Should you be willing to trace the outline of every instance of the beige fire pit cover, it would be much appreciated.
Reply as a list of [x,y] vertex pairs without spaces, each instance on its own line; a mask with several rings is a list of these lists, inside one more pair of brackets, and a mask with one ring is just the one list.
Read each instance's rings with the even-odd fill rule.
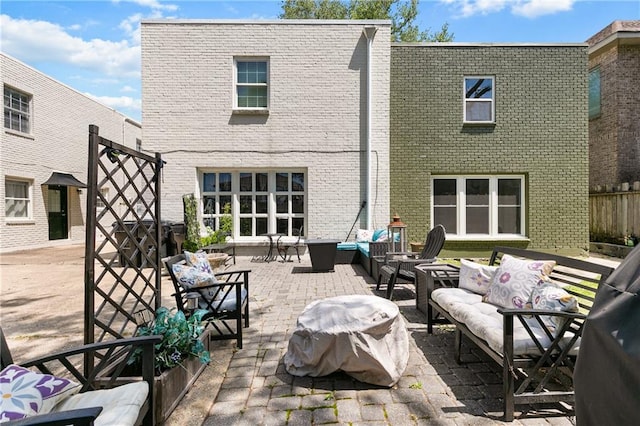
[[408,363],[408,336],[404,321],[396,304],[382,297],[362,295],[347,295],[318,300],[307,305],[299,317],[284,358],[285,368],[291,374],[297,376],[324,376],[340,370],[363,382],[384,386],[392,386],[400,379]]

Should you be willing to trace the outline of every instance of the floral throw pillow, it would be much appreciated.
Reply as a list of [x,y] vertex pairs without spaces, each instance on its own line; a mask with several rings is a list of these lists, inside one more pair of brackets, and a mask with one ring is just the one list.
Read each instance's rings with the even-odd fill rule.
[[193,253],[188,251],[184,251],[185,258],[188,265],[197,268],[201,272],[205,272],[211,274],[213,273],[207,255],[207,253],[203,252],[199,252]]
[[373,231],[365,229],[358,229],[356,232],[356,242],[368,242],[372,241],[373,233]]
[[217,287],[202,289],[197,289],[200,287],[215,283],[218,283],[214,275],[210,273],[200,271],[197,267],[180,264],[174,264],[172,267],[173,272],[179,284],[186,290],[197,290],[203,297],[206,301],[210,301],[214,299],[216,295]]
[[11,363],[0,372],[0,422],[14,420],[41,414],[49,413],[59,401],[80,391],[81,384],[72,381],[47,374],[38,373]]
[[483,297],[483,301],[505,308],[513,308],[522,309],[530,299],[533,288],[546,279],[555,265],[555,261],[547,260],[528,260],[520,259],[505,254],[502,258],[499,266],[486,293]]
[[482,295],[486,294],[498,267],[496,266],[492,266],[484,265],[464,259],[461,259],[461,265],[459,275],[459,287]]
[[[545,281],[532,289],[531,302],[532,309],[551,310],[566,312],[571,312],[575,313],[579,312],[578,300],[558,285],[551,281]],[[550,316],[542,316],[542,320],[549,331],[555,334],[556,330],[563,325],[564,319],[560,317]]]

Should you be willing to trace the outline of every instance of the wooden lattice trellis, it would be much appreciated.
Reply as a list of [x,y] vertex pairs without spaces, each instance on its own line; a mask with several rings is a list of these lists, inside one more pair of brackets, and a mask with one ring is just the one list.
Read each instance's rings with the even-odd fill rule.
[[[137,328],[136,313],[145,312],[153,315],[160,306],[161,296],[161,255],[162,229],[160,219],[160,175],[163,162],[159,153],[153,157],[101,137],[97,126],[91,125],[89,131],[88,179],[85,262],[85,343],[99,342],[107,339],[129,337],[135,334]],[[102,192],[105,187],[114,193]],[[88,359],[85,365],[93,365]]]

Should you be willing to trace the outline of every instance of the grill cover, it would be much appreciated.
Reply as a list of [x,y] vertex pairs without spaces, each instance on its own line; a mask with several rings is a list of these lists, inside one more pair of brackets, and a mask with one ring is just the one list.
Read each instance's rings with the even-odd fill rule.
[[587,317],[574,374],[576,421],[579,426],[623,425],[638,424],[640,415],[640,245],[628,254],[625,259],[598,290],[594,303]]

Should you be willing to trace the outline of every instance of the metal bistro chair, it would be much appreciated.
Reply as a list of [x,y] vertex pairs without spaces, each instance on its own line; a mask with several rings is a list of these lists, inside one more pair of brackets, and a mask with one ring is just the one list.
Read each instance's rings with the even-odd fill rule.
[[282,258],[284,262],[287,262],[287,256],[289,256],[289,261],[291,261],[291,255],[288,250],[292,249],[295,250],[299,263],[301,262],[300,253],[300,248],[304,245],[300,242],[303,235],[303,228],[302,226],[298,229],[293,229],[292,232],[293,236],[298,236],[294,243],[286,243],[282,242],[282,238],[278,239],[277,245],[277,249],[278,253]]
[[385,262],[379,269],[376,290],[380,290],[380,285],[384,276],[387,283],[386,295],[387,299],[391,300],[394,287],[397,280],[402,279],[409,281],[415,284],[415,265],[434,262],[444,245],[446,238],[446,232],[443,225],[438,224],[431,230],[427,234],[424,247],[421,253],[411,252],[387,252],[385,255]]

